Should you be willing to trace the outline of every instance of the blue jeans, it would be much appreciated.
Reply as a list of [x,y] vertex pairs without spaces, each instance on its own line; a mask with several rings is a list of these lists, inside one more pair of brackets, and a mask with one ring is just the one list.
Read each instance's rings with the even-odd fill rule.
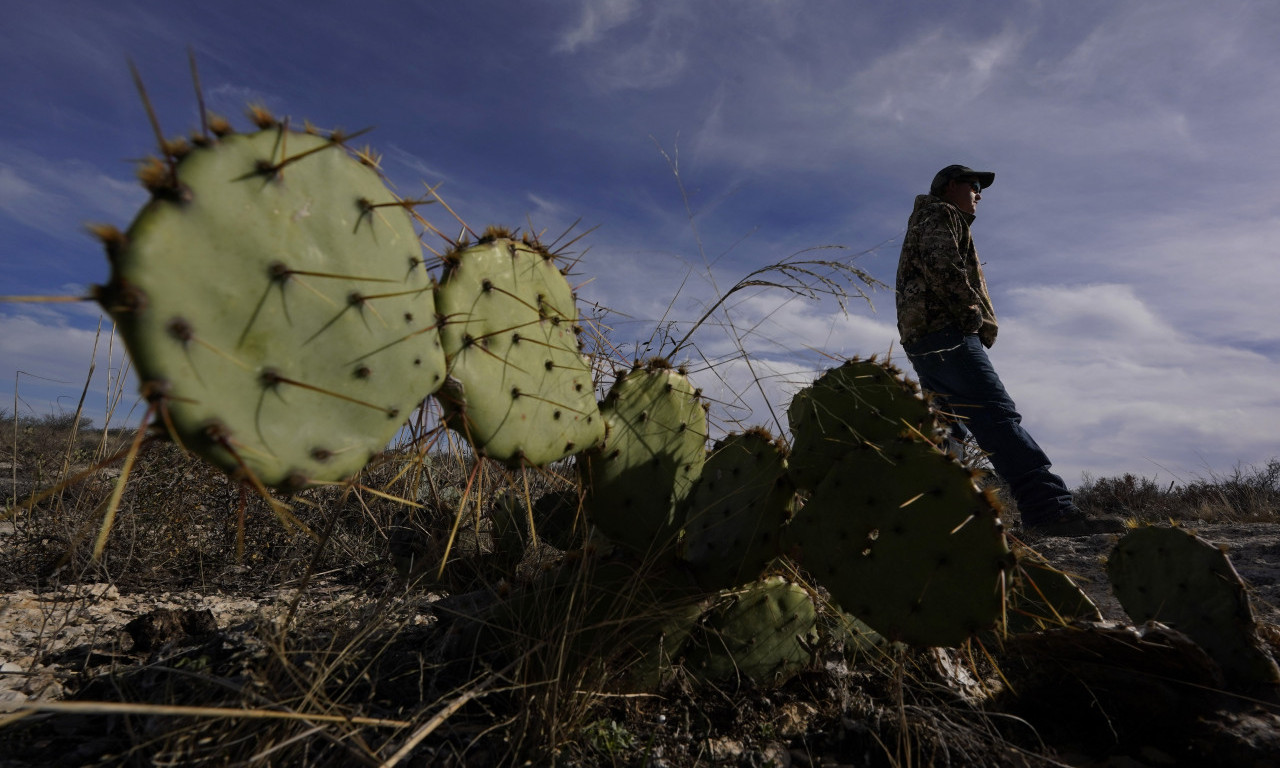
[[939,396],[944,410],[959,417],[952,426],[953,436],[961,440],[968,434],[972,434],[998,474],[1009,486],[1025,526],[1033,526],[1056,519],[1073,507],[1071,495],[1062,478],[1052,472],[1050,459],[1021,425],[1022,418],[1002,383],[977,335],[944,329],[904,348],[923,388]]

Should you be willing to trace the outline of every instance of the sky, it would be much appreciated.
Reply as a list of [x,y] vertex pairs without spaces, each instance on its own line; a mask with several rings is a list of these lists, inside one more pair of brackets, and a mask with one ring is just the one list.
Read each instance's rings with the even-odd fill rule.
[[[431,184],[472,229],[498,224],[570,239],[583,314],[598,314],[624,357],[663,353],[742,278],[782,259],[842,260],[888,285],[844,304],[769,287],[736,291],[675,356],[711,399],[714,431],[762,425],[778,433],[791,394],[846,357],[878,355],[910,369],[897,343],[892,285],[907,216],[937,170],[954,162],[997,173],[972,228],[1001,326],[991,357],[1031,431],[1069,484],[1130,473],[1170,483],[1209,479],[1280,458],[1280,264],[1280,142],[1280,5],[1270,0],[956,0],[525,0],[309,2],[303,14],[293,2],[4,2],[0,65],[0,295],[82,295],[109,273],[101,247],[85,230],[91,222],[126,227],[146,199],[134,170],[157,145],[129,70],[134,61],[166,136],[191,132],[200,122],[187,53],[193,51],[206,106],[247,130],[246,104],[326,127],[365,128],[396,191],[413,198]],[[0,303],[0,408],[34,416],[74,412],[92,368],[85,409],[100,427],[125,355],[96,304]],[[141,419],[128,376],[112,424]],[[435,207],[427,216],[451,234],[461,226]]]

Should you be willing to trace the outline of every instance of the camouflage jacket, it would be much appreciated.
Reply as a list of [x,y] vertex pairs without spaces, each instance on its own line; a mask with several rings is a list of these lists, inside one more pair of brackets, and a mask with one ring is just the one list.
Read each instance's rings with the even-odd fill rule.
[[904,240],[897,272],[895,293],[899,334],[903,344],[911,344],[932,333],[952,327],[963,333],[978,333],[984,346],[991,347],[997,335],[997,321],[970,232],[973,216],[934,196],[921,195],[916,198]]

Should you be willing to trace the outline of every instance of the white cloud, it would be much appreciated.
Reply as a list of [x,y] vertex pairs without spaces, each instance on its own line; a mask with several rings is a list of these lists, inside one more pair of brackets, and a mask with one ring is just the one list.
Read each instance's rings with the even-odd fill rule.
[[127,367],[123,345],[118,337],[113,337],[110,322],[104,322],[101,333],[92,328],[76,327],[62,310],[33,306],[21,312],[0,314],[0,376],[1,408],[12,410],[16,390],[19,414],[39,416],[74,411],[87,381],[86,414],[100,427],[104,422],[104,407],[113,385],[123,386],[125,408],[135,400],[136,384],[130,371],[121,384],[117,379]]
[[[433,186],[441,182],[448,182],[452,181],[451,177],[440,170],[417,154],[399,145],[393,143],[388,146],[386,158],[407,169],[412,173],[406,174],[414,179],[414,187],[421,182],[425,182]],[[405,193],[407,197],[419,195],[419,189],[410,189]]]
[[1032,432],[1070,483],[1084,472],[1103,477],[1130,472],[1144,476],[1165,470],[1187,480],[1199,470],[1189,462],[1197,455],[1219,469],[1237,462],[1262,463],[1277,455],[1274,425],[1280,423],[1280,403],[1276,400],[1274,383],[1280,376],[1280,362],[1246,350],[1204,341],[1177,329],[1126,285],[1069,287],[1039,286],[1010,291],[1011,302],[991,357]]

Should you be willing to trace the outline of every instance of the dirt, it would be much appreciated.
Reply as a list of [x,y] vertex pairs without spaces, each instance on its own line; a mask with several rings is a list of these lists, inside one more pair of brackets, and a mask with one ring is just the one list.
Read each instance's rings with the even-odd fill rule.
[[[1025,542],[1056,566],[1074,576],[1111,624],[1094,633],[1085,657],[1066,663],[1040,663],[1060,649],[1034,649],[1037,662],[1007,668],[1011,684],[1021,688],[1021,700],[998,697],[980,706],[1033,728],[1038,740],[1020,741],[996,715],[984,728],[1002,735],[976,737],[933,705],[908,707],[914,727],[933,730],[930,762],[947,765],[1204,766],[1280,766],[1280,722],[1273,692],[1254,692],[1257,702],[1157,681],[1150,675],[1096,665],[1086,655],[1111,656],[1119,648],[1150,647],[1142,664],[1167,664],[1181,678],[1198,680],[1199,651],[1151,630],[1134,629],[1111,593],[1104,567],[1116,537],[1102,535],[1082,538],[1042,538]],[[86,691],[86,680],[104,670],[141,670],[165,654],[196,645],[249,648],[288,613],[299,594],[295,584],[264,591],[232,571],[209,579],[222,588],[127,593],[107,584],[70,585],[44,590],[19,589],[0,596],[0,708],[30,701],[57,701]],[[617,726],[633,743],[648,741],[652,765],[883,765],[875,755],[896,726],[884,713],[894,710],[869,701],[867,673],[829,662],[825,668],[776,691],[741,692],[729,698],[684,692],[644,706],[632,705],[617,711]],[[1251,588],[1251,602],[1266,634],[1280,637],[1280,582],[1280,524],[1186,524],[1186,528],[1227,549],[1234,566]],[[381,598],[349,580],[321,574],[301,595],[301,611],[358,615]],[[968,695],[981,696],[960,655],[942,651],[915,658],[915,674],[942,684],[959,707]],[[400,600],[397,618],[404,627],[428,629],[437,596],[424,594]],[[693,736],[700,718],[713,733]],[[33,765],[0,757],[0,767]],[[80,748],[89,756],[97,742],[90,738]],[[1098,739],[1110,743],[1106,748],[1090,748]],[[1214,683],[1206,663],[1203,682]]]

